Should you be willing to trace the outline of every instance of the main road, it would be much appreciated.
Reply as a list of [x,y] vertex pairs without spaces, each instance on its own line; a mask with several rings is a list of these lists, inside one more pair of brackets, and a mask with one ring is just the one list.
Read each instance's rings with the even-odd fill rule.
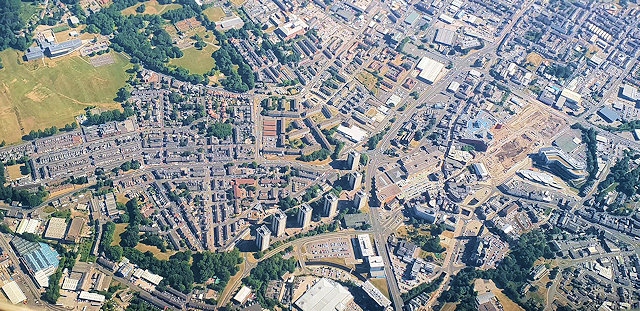
[[[436,96],[445,90],[449,83],[457,76],[469,70],[477,58],[476,55],[491,53],[495,53],[508,33],[512,28],[520,19],[525,10],[534,2],[529,0],[516,12],[510,22],[503,30],[501,35],[497,40],[472,54],[453,61],[453,68],[447,72],[445,77],[428,87],[418,96],[418,101],[410,97],[405,97],[397,106],[399,107],[406,106],[405,111],[401,115],[397,116],[395,121],[386,132],[378,146],[373,150],[367,153],[370,159],[370,162],[366,170],[365,186],[367,191],[371,191],[375,172],[379,166],[385,162],[383,152],[390,146],[391,140],[404,125],[414,114],[417,110],[419,105],[425,103],[431,103]],[[395,310],[401,310],[404,304],[401,297],[400,292],[395,275],[392,270],[392,265],[387,244],[387,239],[389,235],[379,221],[380,216],[377,208],[372,208],[370,214],[371,222],[375,239],[375,244],[384,261],[386,278],[389,292],[393,302]],[[444,267],[448,271],[452,271],[448,267]]]

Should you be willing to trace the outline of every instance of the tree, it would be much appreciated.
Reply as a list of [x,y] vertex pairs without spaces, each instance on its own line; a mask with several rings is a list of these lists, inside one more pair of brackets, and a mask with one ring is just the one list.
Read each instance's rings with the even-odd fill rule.
[[145,12],[146,8],[145,4],[143,3],[136,8],[136,12],[141,14]]
[[25,27],[24,23],[20,17],[22,2],[19,0],[0,0],[0,19],[0,51],[7,49],[8,47],[12,47],[18,50],[25,50],[28,45],[27,38],[23,35],[15,35],[18,33]]
[[117,91],[116,96],[116,101],[123,102],[124,102],[130,98],[131,97],[131,93],[130,92],[126,87],[122,87]]
[[227,123],[217,122],[216,122],[212,124],[207,128],[207,136],[212,136],[216,137],[220,139],[225,139],[229,137],[233,134],[233,126]]
[[123,248],[119,245],[114,245],[116,246],[109,246],[105,248],[105,256],[109,259],[115,262],[119,262],[122,257],[123,252]]

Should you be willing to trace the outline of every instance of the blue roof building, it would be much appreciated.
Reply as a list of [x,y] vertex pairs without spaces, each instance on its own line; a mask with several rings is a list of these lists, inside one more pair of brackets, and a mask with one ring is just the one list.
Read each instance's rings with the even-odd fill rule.
[[16,252],[21,258],[28,271],[41,287],[47,287],[49,276],[54,274],[59,264],[58,254],[52,247],[45,243],[39,242],[31,242],[16,236],[15,238],[10,241]]
[[619,118],[619,114],[614,110],[608,107],[602,107],[598,112],[598,113],[606,122],[611,123],[616,122]]
[[44,57],[44,53],[42,49],[39,47],[38,46],[34,47],[28,48],[26,53],[25,54],[27,61],[35,60],[36,59],[40,59]]

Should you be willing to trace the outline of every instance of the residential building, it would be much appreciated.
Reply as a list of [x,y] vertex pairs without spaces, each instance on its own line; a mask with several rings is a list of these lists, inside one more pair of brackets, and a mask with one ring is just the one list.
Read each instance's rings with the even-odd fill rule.
[[297,220],[301,228],[305,229],[310,225],[311,221],[312,213],[312,209],[308,204],[304,203],[299,209]]
[[361,210],[367,203],[367,199],[368,199],[367,195],[364,191],[360,191],[356,193],[354,197],[354,206],[357,210]]
[[271,232],[277,237],[284,235],[286,227],[287,216],[282,211],[278,210],[273,216],[272,227]]
[[329,193],[324,196],[324,206],[323,211],[325,216],[329,217],[333,217],[337,212],[338,204],[338,199],[333,193]]
[[347,159],[347,169],[351,171],[353,171],[357,169],[360,161],[360,155],[358,152],[354,151],[350,151],[348,154]]
[[347,176],[348,178],[348,182],[351,190],[358,190],[361,188],[362,178],[362,174],[356,171],[351,173],[350,172]]
[[268,249],[270,241],[271,233],[271,231],[264,225],[263,225],[257,229],[256,244],[256,245],[260,251],[264,251],[264,250]]

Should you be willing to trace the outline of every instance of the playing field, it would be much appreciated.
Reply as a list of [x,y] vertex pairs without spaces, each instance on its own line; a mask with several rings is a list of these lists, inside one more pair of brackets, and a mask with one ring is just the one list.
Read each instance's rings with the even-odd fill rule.
[[231,3],[238,7],[242,6],[244,4],[245,0],[230,0]]
[[160,4],[155,0],[151,0],[153,1],[148,1],[143,3],[139,3],[133,6],[127,8],[122,11],[122,15],[128,15],[139,14],[135,11],[137,7],[143,4],[145,5],[145,10],[142,14],[158,15],[163,13],[169,10],[180,8],[182,6],[179,4],[175,4],[173,3],[164,5]]
[[74,117],[82,113],[85,107],[94,106],[113,109],[121,106],[113,100],[118,89],[124,85],[129,75],[124,71],[131,66],[125,58],[118,54],[114,54],[116,63],[96,68],[90,65],[88,61],[78,56],[69,56],[53,60],[47,59],[24,63],[22,59],[22,53],[12,50],[6,50],[0,53],[5,68],[0,70],[0,140],[4,140],[8,143],[19,142],[22,136],[32,130],[42,129],[53,126],[61,127],[66,124],[74,121]]
[[222,20],[226,15],[221,7],[210,7],[206,9],[203,12],[207,17],[210,21],[216,22]]
[[169,64],[175,66],[182,67],[189,70],[192,73],[199,74],[203,74],[210,71],[215,65],[215,61],[210,55],[220,47],[208,43],[202,50],[197,50],[194,46],[181,51],[184,53],[183,57],[176,59],[172,59]]

